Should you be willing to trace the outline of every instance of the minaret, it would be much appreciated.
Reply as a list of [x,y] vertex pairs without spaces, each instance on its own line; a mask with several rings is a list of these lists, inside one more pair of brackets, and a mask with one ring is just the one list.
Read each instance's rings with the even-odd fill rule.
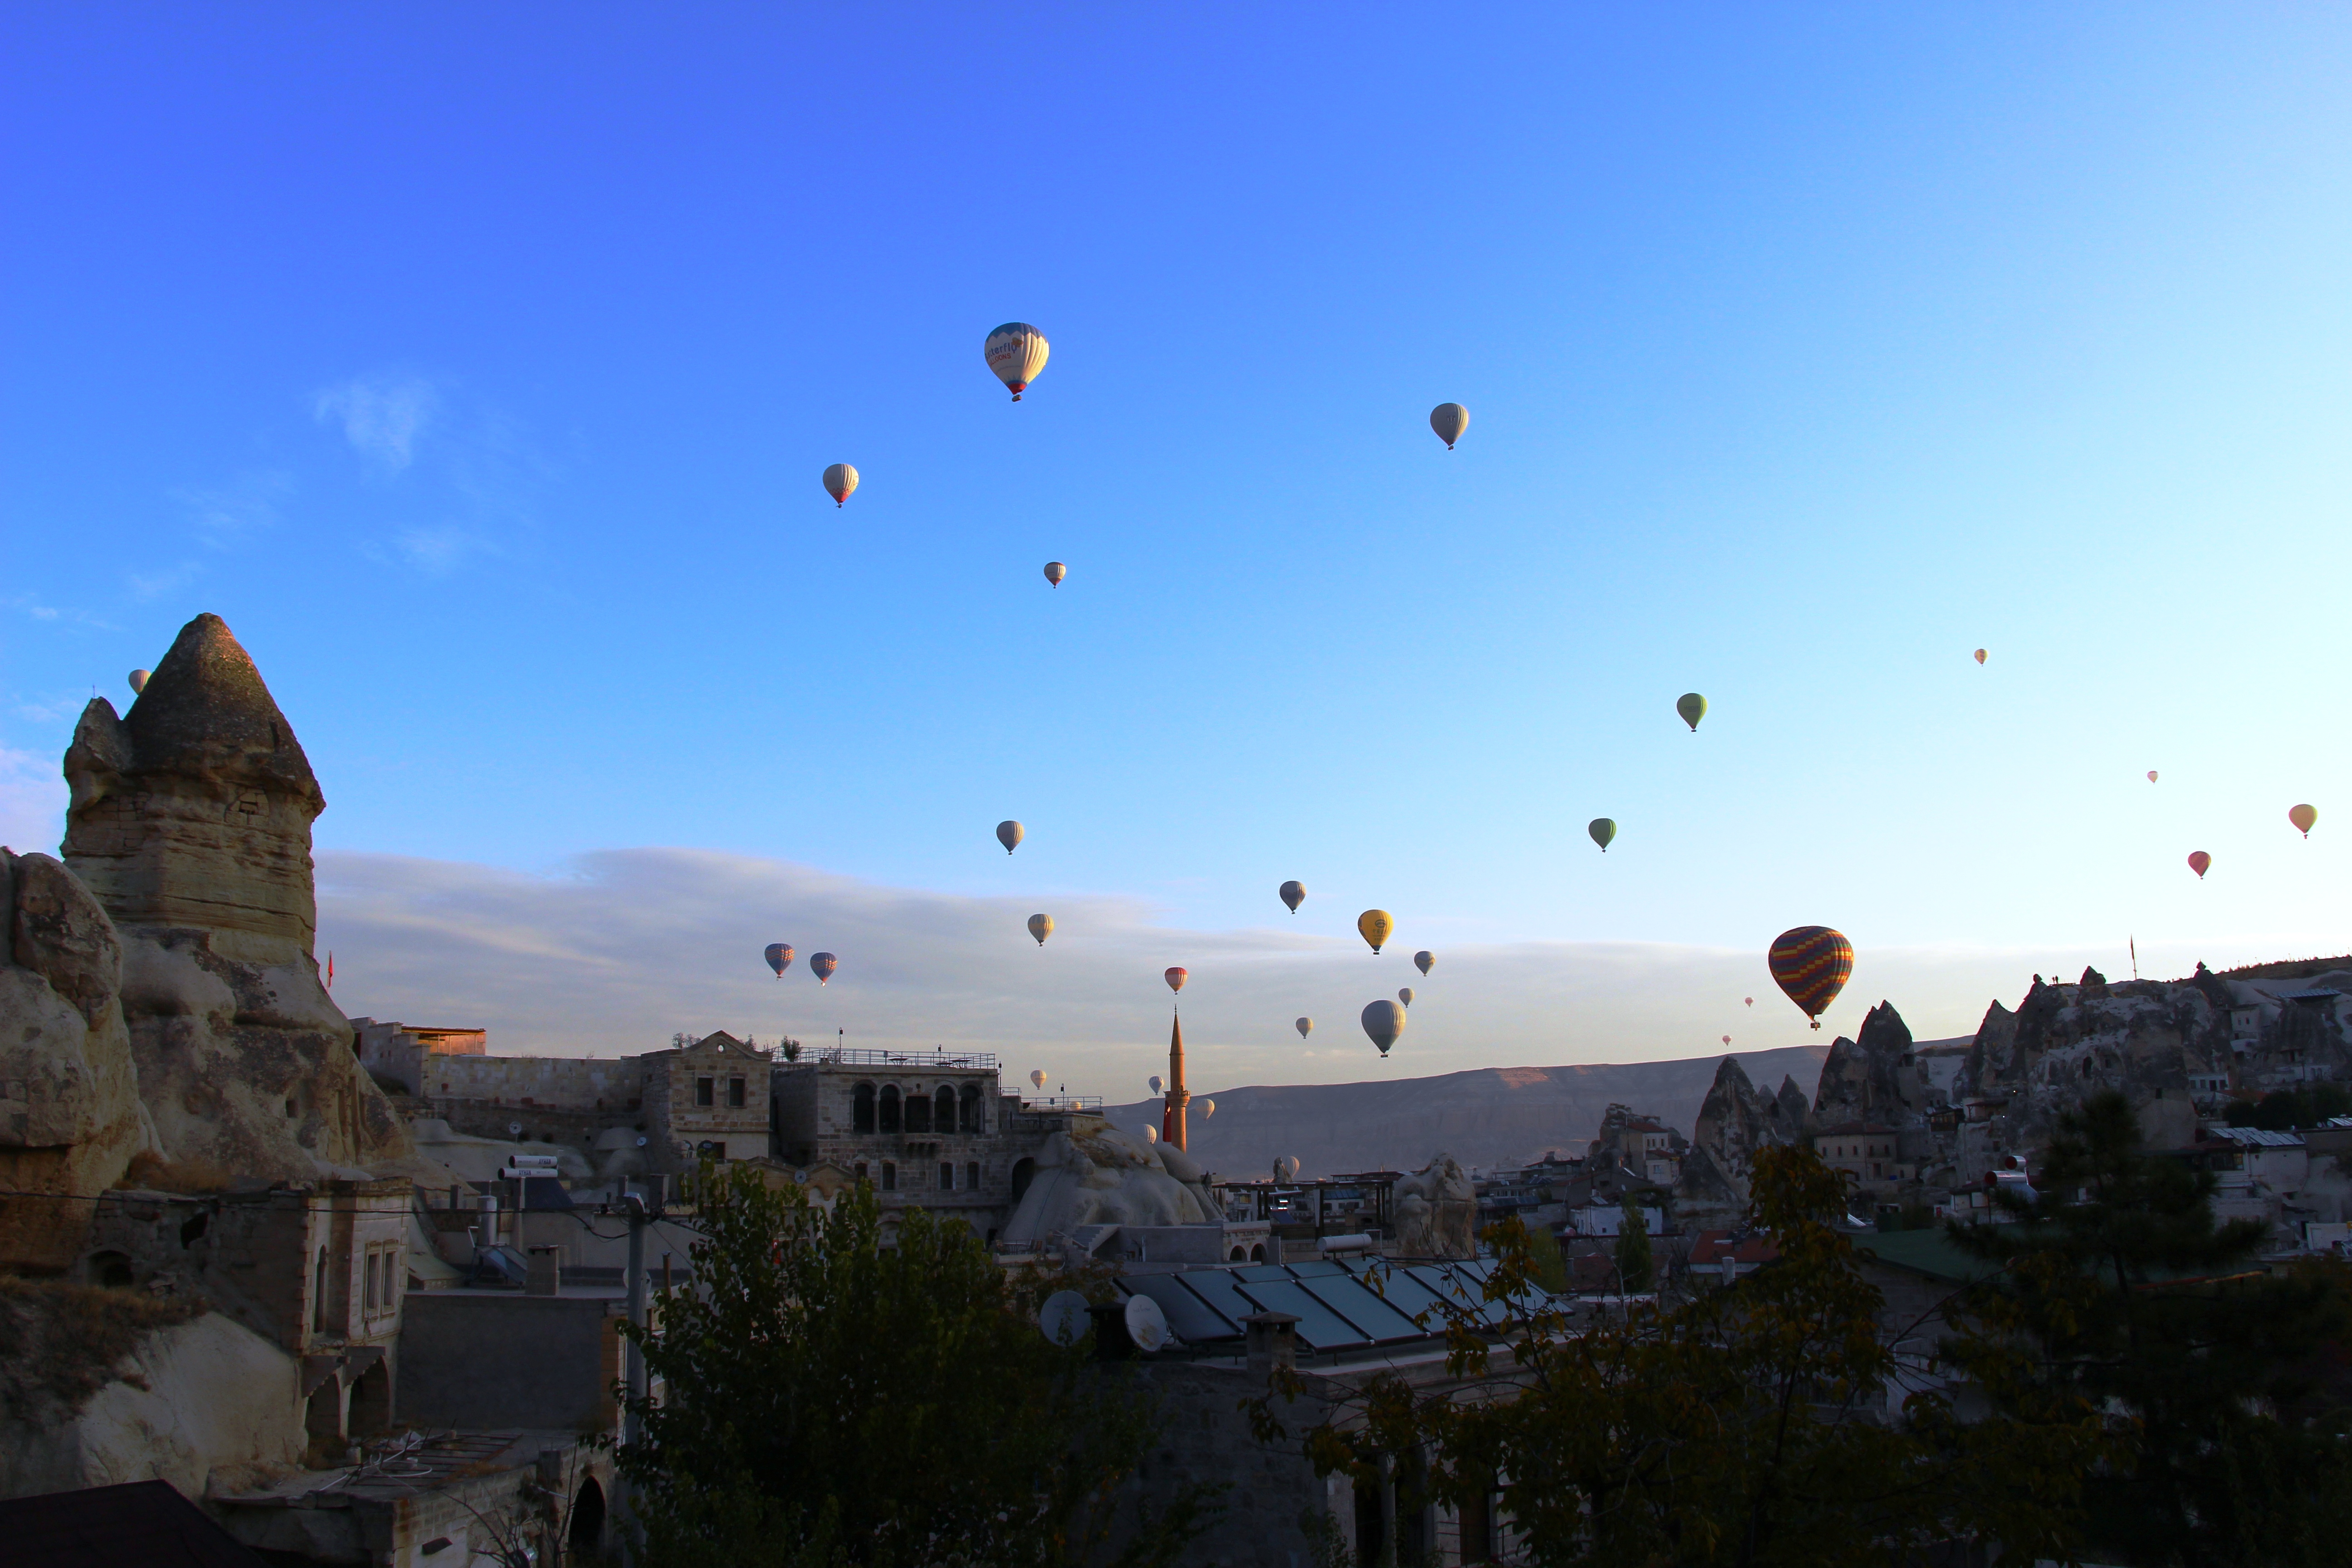
[[1161,1134],[1162,1141],[1181,1151],[1186,1149],[1186,1108],[1190,1098],[1184,1083],[1184,1063],[1180,1016],[1172,1017],[1169,1082],[1166,1091]]

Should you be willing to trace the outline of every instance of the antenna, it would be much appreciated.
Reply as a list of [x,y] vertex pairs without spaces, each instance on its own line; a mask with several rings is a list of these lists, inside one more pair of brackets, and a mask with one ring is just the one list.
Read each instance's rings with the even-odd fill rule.
[[1090,1328],[1088,1304],[1083,1294],[1071,1290],[1060,1290],[1051,1295],[1042,1306],[1039,1319],[1040,1328],[1050,1342],[1066,1347],[1076,1344]]

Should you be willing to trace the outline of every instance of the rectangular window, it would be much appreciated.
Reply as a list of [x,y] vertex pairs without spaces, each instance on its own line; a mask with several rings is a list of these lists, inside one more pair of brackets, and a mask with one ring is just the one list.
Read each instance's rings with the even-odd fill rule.
[[970,1190],[977,1190],[981,1184],[981,1165],[977,1161],[967,1163],[966,1172],[966,1187]]
[[378,1292],[379,1255],[373,1250],[366,1255],[364,1265],[364,1290],[363,1299],[365,1313],[372,1315],[376,1310]]
[[861,1183],[868,1179],[868,1164],[864,1162],[859,1162],[855,1164],[854,1173],[855,1178]]
[[939,1179],[940,1190],[944,1192],[955,1190],[955,1167],[952,1163],[941,1162],[939,1167]]
[[886,1192],[893,1192],[897,1190],[897,1169],[894,1162],[882,1162],[880,1189]]
[[743,1108],[746,1103],[746,1079],[740,1078],[730,1078],[729,1083],[727,1103],[730,1108]]
[[697,1078],[695,1101],[698,1107],[710,1107],[714,1105],[715,1096],[715,1079],[711,1078]]

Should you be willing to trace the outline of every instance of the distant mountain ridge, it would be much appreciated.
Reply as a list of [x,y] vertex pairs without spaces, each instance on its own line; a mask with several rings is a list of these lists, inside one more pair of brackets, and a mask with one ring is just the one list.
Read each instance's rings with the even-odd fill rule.
[[[1388,1081],[1197,1089],[1188,1126],[1189,1153],[1216,1175],[1246,1179],[1269,1173],[1277,1156],[1297,1157],[1306,1175],[1386,1169],[1415,1171],[1441,1151],[1484,1170],[1518,1163],[1552,1150],[1580,1154],[1611,1102],[1626,1104],[1688,1131],[1725,1057],[1720,1055],[1671,1061],[1479,1069]],[[1732,1054],[1754,1080],[1776,1085],[1788,1075],[1810,1099],[1828,1047],[1810,1046]],[[1105,1108],[1114,1124],[1134,1132],[1160,1124],[1157,1099]],[[1202,1097],[1217,1101],[1213,1118],[1198,1114]]]

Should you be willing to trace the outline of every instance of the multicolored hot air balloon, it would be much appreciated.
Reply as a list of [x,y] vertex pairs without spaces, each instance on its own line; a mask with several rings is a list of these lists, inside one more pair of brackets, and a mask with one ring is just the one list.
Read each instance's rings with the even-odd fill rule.
[[794,949],[789,944],[779,942],[769,944],[764,951],[765,958],[779,979],[793,960],[795,956]]
[[1028,918],[1027,929],[1041,948],[1055,928],[1055,922],[1049,914],[1036,913]]
[[838,962],[836,956],[830,952],[821,952],[812,955],[809,961],[809,969],[820,981],[821,985],[827,984],[831,975],[836,971]]
[[1365,1032],[1384,1058],[1405,1028],[1406,1011],[1395,1002],[1384,998],[1369,1004],[1362,1011],[1360,1021]]
[[1818,1031],[1820,1015],[1831,1005],[1852,974],[1854,951],[1845,937],[1832,928],[1808,925],[1785,931],[1770,945],[1769,963],[1774,980],[1793,1003],[1812,1020],[1811,1026]]
[[1382,945],[1392,932],[1394,922],[1387,911],[1375,909],[1365,910],[1360,914],[1357,924],[1360,934],[1367,941],[1375,955],[1381,951]]
[[859,483],[858,471],[847,463],[836,463],[830,466],[824,471],[822,482],[826,492],[835,500],[837,508],[845,504],[849,496],[854,493]]
[[1034,1088],[1042,1090],[1043,1086],[1047,1080],[1047,1074],[1042,1068],[1033,1070],[1029,1076],[1029,1079]]
[[2206,852],[2200,850],[2191,853],[2187,858],[2189,866],[2200,880],[2203,879],[2211,863],[2211,857]]
[[128,682],[135,696],[143,692],[144,687],[150,678],[151,672],[143,668],[131,670],[128,677]]
[[1307,894],[1303,883],[1294,879],[1284,882],[1278,889],[1278,897],[1294,914]]
[[1985,664],[1988,656],[1986,648],[1980,647],[1973,651],[1973,658],[1981,666]]
[[1314,1026],[1314,1020],[1308,1016],[1300,1016],[1295,1022],[1295,1026],[1300,1037],[1304,1040],[1311,1032]]
[[1010,322],[998,326],[987,335],[982,348],[988,367],[1007,385],[1016,402],[1047,361],[1050,348],[1045,336],[1035,327],[1021,322]]
[[1052,561],[1047,563],[1044,568],[1044,574],[1051,586],[1057,587],[1066,575],[1066,566],[1063,562]]
[[1603,817],[1592,819],[1588,827],[1588,834],[1605,854],[1617,834],[1617,826],[1612,819]]
[[2288,816],[2290,822],[2307,838],[2312,826],[2315,825],[2317,816],[2315,808],[2305,803],[2291,807]]
[[1411,987],[1400,988],[1397,994],[1399,1002],[1407,1007],[1412,1005],[1414,994]]
[[1010,856],[1025,837],[1025,830],[1019,821],[1007,820],[998,824],[994,835]]
[[1189,973],[1185,968],[1171,966],[1163,972],[1163,979],[1172,993],[1180,993],[1189,977]]
[[2158,771],[2154,770],[2149,770],[2146,775],[2148,781],[2152,784],[2158,782]]
[[1689,692],[1677,699],[1676,710],[1694,733],[1707,710],[1707,700],[1703,695],[1696,692]]
[[1421,973],[1425,977],[1430,973],[1434,963],[1433,953],[1428,950],[1420,950],[1413,956],[1413,963]]
[[1469,421],[1468,412],[1462,405],[1449,402],[1437,405],[1430,414],[1430,424],[1434,433],[1445,443],[1447,449],[1452,450],[1454,444],[1465,430]]

